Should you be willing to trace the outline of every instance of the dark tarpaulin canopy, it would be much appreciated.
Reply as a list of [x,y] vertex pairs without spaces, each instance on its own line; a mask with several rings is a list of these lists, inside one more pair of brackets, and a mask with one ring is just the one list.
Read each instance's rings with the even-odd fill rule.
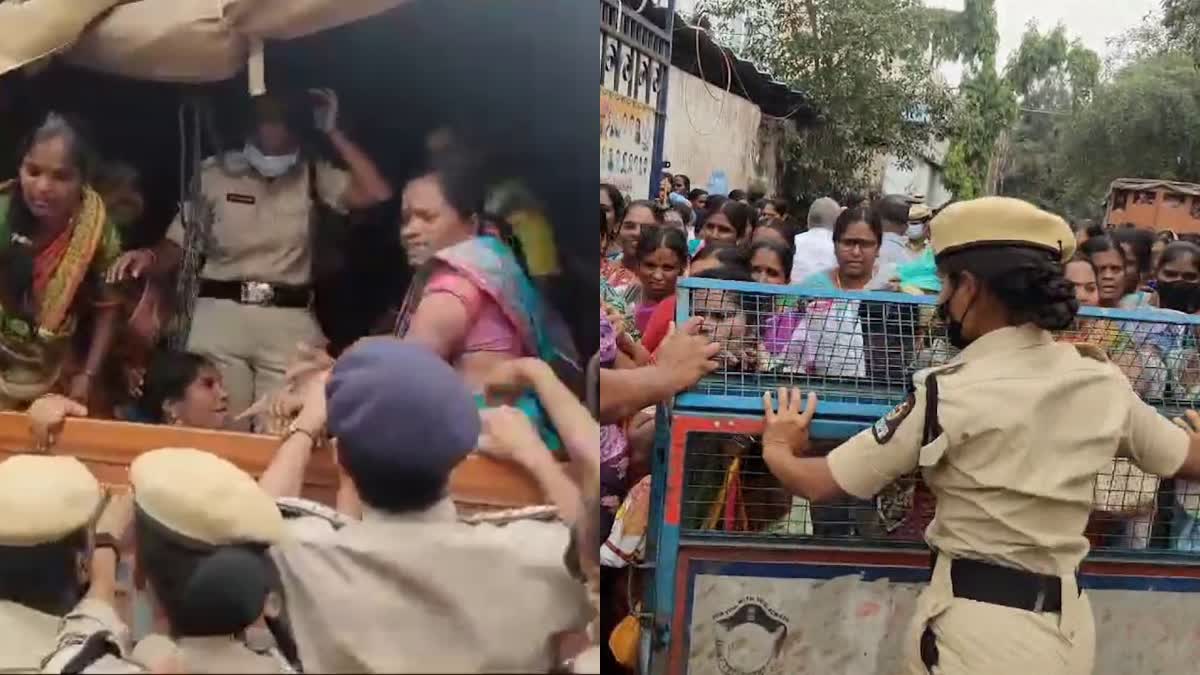
[[[563,279],[550,287],[551,299],[570,324],[582,354],[592,354],[598,345],[595,219],[595,149],[599,132],[595,81],[584,76],[597,68],[591,46],[599,20],[598,7],[586,3],[503,0],[471,4],[471,10],[435,0],[413,0],[368,19],[285,41],[266,43],[266,81],[273,92],[328,86],[338,91],[347,130],[375,159],[400,192],[405,180],[421,171],[426,161],[425,141],[430,131],[448,125],[491,158],[495,178],[516,177],[542,202],[553,226]],[[134,162],[142,171],[151,211],[144,236],[151,240],[164,230],[179,193],[178,105],[197,93],[215,99],[224,120],[237,119],[248,98],[244,72],[231,80],[196,86],[113,77],[58,64],[31,78],[14,72],[0,79],[0,152],[49,109],[77,112],[91,120],[106,157]],[[397,243],[394,207],[377,213],[357,229],[337,305],[340,325],[365,331],[366,315],[398,301],[409,276]],[[6,151],[0,176],[12,175],[15,163]]]

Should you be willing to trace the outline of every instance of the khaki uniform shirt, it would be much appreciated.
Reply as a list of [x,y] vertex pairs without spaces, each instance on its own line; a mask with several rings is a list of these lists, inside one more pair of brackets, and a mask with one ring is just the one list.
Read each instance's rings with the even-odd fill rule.
[[[1048,332],[1028,325],[997,330],[977,339],[947,366],[917,373],[915,395],[875,425],[835,449],[827,458],[834,478],[843,491],[864,499],[920,465],[925,481],[937,498],[936,515],[925,535],[931,547],[950,556],[979,559],[1039,573],[1063,577],[1072,577],[1090,547],[1083,533],[1091,509],[1096,474],[1109,469],[1115,454],[1127,455],[1145,472],[1170,477],[1180,469],[1190,447],[1187,434],[1138,398],[1126,378],[1113,364],[1083,355],[1072,345],[1055,343]],[[939,422],[944,433],[922,448],[926,400],[925,382],[931,373],[937,373]]]
[[147,672],[140,665],[123,657],[129,653],[130,643],[129,630],[120,619],[113,608],[103,601],[86,598],[60,621],[55,618],[55,635],[50,649],[43,653],[44,660],[39,669],[46,673],[60,673],[85,649],[89,640],[105,640],[120,656],[106,654],[86,665],[83,672],[98,674],[122,674]]
[[[312,271],[312,220],[313,210],[307,163],[301,162],[287,174],[275,179],[267,179],[249,169],[239,172],[230,171],[214,157],[203,162],[201,173],[201,191],[206,204],[212,211],[212,229],[205,251],[206,259],[200,278],[218,281],[255,281],[300,286],[310,283]],[[323,202],[338,211],[345,212],[344,198],[350,181],[350,174],[319,160],[316,164],[316,193]],[[185,234],[181,218],[178,214],[167,230],[167,238],[178,245],[183,246]]]
[[60,617],[44,613],[12,602],[0,601],[0,673],[40,671],[42,660],[54,650],[59,627]]
[[336,530],[326,521],[311,516],[288,521],[293,540],[272,549],[284,586],[288,612],[305,672],[546,672],[558,665],[550,639],[561,632],[583,630],[592,616],[584,587],[569,574],[562,561],[570,530],[558,522],[522,521],[501,525],[459,523],[453,503],[447,500],[424,513],[402,516],[366,511],[363,520]]

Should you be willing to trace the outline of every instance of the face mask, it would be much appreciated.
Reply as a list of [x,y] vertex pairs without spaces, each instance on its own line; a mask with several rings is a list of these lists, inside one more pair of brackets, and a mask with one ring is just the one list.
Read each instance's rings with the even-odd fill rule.
[[925,231],[924,223],[911,223],[907,226],[906,233],[907,238],[911,241],[919,241],[924,237]]
[[1180,311],[1188,314],[1192,314],[1200,310],[1200,283],[1179,281],[1171,282],[1158,282],[1157,290],[1162,308]]
[[244,158],[259,174],[266,178],[275,178],[285,174],[298,162],[298,151],[285,155],[264,155],[253,143],[247,143],[243,151]]
[[937,316],[946,326],[948,340],[955,349],[961,350],[966,348],[973,341],[966,338],[963,332],[963,322],[973,307],[973,299],[961,319],[954,319],[949,312],[949,304],[957,290],[957,286],[950,294],[945,301],[937,306]]

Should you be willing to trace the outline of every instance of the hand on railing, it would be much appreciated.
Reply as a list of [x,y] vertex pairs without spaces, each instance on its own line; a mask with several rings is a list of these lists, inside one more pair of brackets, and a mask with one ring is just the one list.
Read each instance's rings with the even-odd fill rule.
[[36,399],[28,410],[31,433],[35,440],[37,451],[46,452],[55,445],[65,423],[66,417],[86,417],[89,409],[77,402],[58,394],[49,394]]
[[764,459],[770,464],[770,457],[783,456],[803,456],[809,448],[809,431],[818,401],[815,393],[810,392],[807,397],[807,403],[801,412],[801,393],[798,388],[788,389],[780,387],[778,391],[779,405],[777,412],[773,404],[771,392],[763,393],[764,417],[764,429],[762,439]]
[[674,391],[679,392],[697,384],[702,378],[718,369],[719,363],[715,359],[721,351],[721,345],[706,335],[700,333],[701,317],[692,317],[679,329],[673,323],[669,332],[660,345],[654,356],[655,365],[668,377],[672,378]]

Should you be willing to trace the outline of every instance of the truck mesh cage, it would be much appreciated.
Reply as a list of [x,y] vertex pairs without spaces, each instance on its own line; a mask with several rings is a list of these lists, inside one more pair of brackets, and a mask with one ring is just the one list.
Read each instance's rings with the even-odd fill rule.
[[[721,345],[720,368],[676,401],[683,414],[761,414],[762,392],[782,386],[816,392],[822,401],[817,414],[855,420],[863,429],[907,397],[915,371],[945,363],[956,355],[936,314],[933,297],[885,293],[848,293],[689,278],[680,284],[679,321],[695,315],[704,319],[702,328]],[[786,494],[766,469],[758,440],[751,436],[693,432],[687,439],[681,526],[693,532],[749,533],[770,537],[808,537],[874,544],[920,544],[936,502],[917,474],[905,476],[868,502],[849,498],[833,504],[812,504]],[[1084,308],[1073,326],[1056,334],[1056,339],[1100,349],[1126,374],[1138,396],[1170,418],[1197,406],[1200,388],[1200,318],[1161,310],[1135,312]],[[1186,551],[1200,547],[1200,533],[1190,534],[1200,523],[1200,485],[1146,474],[1125,458],[1115,458],[1110,468],[1096,476],[1092,516],[1086,533],[1095,551]],[[844,438],[816,439],[814,454],[825,454]]]

